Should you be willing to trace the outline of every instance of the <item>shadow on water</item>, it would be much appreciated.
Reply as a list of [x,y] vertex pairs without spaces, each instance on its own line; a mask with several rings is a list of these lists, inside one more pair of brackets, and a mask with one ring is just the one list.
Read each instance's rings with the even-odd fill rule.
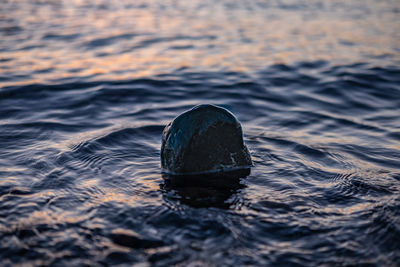
[[164,173],[162,175],[164,182],[159,185],[163,193],[164,198],[175,200],[177,200],[181,203],[196,208],[204,208],[213,207],[225,209],[230,208],[231,204],[228,200],[241,189],[245,188],[245,184],[241,183],[242,179],[247,177],[250,173],[250,168],[244,169],[221,173],[213,174],[191,175],[172,175]]

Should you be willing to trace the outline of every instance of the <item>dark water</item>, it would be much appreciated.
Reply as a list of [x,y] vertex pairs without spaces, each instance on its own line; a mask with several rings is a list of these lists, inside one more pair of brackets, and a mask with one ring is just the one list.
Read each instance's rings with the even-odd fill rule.
[[[0,12],[0,265],[101,266],[105,265],[218,266],[357,265],[395,266],[400,264],[400,7],[399,1],[130,1],[1,1]],[[227,188],[178,186],[166,183],[161,175],[159,154],[162,130],[167,123],[180,113],[199,103],[212,103],[230,109],[241,122],[254,163],[250,176],[234,181]]]

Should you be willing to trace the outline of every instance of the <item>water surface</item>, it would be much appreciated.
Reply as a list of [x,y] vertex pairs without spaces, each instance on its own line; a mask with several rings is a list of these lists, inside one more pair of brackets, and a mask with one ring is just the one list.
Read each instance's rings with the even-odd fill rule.
[[[290,265],[398,265],[400,260],[400,5],[397,1],[198,1],[2,1],[0,14],[0,265],[53,265],[57,266],[86,265],[138,264],[162,266],[235,265],[285,266]],[[166,124],[179,114],[200,103],[212,103],[226,108],[235,114],[241,122],[254,165],[249,176],[231,182],[226,188],[177,186],[166,183],[161,173],[159,154],[162,132]]]

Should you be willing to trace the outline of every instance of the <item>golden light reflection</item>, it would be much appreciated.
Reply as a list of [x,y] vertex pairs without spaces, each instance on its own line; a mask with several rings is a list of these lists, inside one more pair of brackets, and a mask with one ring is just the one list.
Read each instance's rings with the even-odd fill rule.
[[21,229],[31,229],[38,225],[43,224],[50,225],[54,225],[58,223],[76,223],[81,221],[85,219],[84,217],[78,217],[71,212],[64,211],[63,213],[59,213],[48,210],[37,210],[33,211],[26,217],[19,218],[19,220],[13,223],[11,228],[7,228],[1,225],[0,226],[0,231],[5,232],[12,232]]
[[361,203],[353,205],[353,206],[341,208],[333,207],[322,207],[317,210],[320,212],[333,213],[345,215],[351,215],[351,214],[365,210],[369,210],[373,209],[371,207],[375,204],[371,203],[367,202],[368,203]]
[[[3,42],[11,48],[0,51],[0,58],[11,58],[12,60],[1,62],[2,70],[7,70],[12,73],[34,73],[27,78],[14,79],[3,83],[4,86],[38,82],[55,81],[61,77],[66,78],[89,77],[93,79],[126,79],[156,75],[162,73],[170,73],[182,67],[207,70],[212,69],[228,69],[246,71],[252,71],[276,63],[289,64],[299,61],[310,61],[321,60],[347,62],[362,62],[366,55],[372,56],[391,55],[391,59],[399,60],[399,56],[393,49],[400,46],[400,25],[393,22],[400,19],[389,15],[382,18],[370,15],[358,20],[349,18],[343,19],[328,13],[313,17],[306,17],[300,12],[293,12],[285,10],[264,10],[255,6],[250,14],[247,9],[229,9],[221,4],[215,4],[207,13],[202,10],[195,11],[195,3],[176,2],[177,7],[171,6],[161,11],[149,1],[149,8],[126,8],[115,3],[112,11],[87,8],[85,17],[80,15],[80,8],[85,8],[75,1],[71,4],[59,9],[29,13],[29,5],[22,6],[12,15],[21,20],[21,25],[26,25],[27,32],[33,32],[35,38],[18,41],[23,36],[6,36]],[[68,40],[45,38],[47,31],[36,31],[28,26],[40,23],[44,26],[43,21],[49,24],[63,25],[62,31],[53,33],[62,36],[77,36]],[[19,49],[28,45],[37,46],[33,49]],[[382,9],[385,5],[376,7]]]
[[[0,231],[5,232],[13,232],[22,229],[35,229],[36,225],[44,224],[49,225],[54,225],[62,223],[68,223],[75,224],[84,221],[89,221],[98,206],[108,202],[123,203],[129,205],[138,205],[151,203],[157,205],[159,204],[159,200],[150,198],[146,195],[148,190],[159,190],[160,177],[152,175],[135,178],[136,186],[142,184],[142,191],[134,190],[135,194],[131,195],[121,192],[120,192],[118,188],[106,188],[102,187],[97,190],[86,190],[89,188],[94,188],[98,186],[99,180],[95,179],[91,180],[87,180],[78,187],[84,189],[90,200],[78,205],[86,210],[92,207],[95,208],[92,212],[86,212],[82,214],[75,209],[71,211],[63,209],[51,208],[54,202],[61,198],[68,197],[67,193],[47,191],[33,194],[29,194],[25,197],[33,198],[32,197],[49,200],[46,204],[46,208],[39,210],[35,210],[25,216],[20,217],[17,221],[11,223],[11,227],[6,227],[0,224]],[[18,206],[21,207],[29,207],[33,204],[30,202],[25,202]],[[98,217],[90,224],[96,224],[100,223]],[[144,190],[145,186],[148,189]]]
[[88,192],[89,197],[90,195],[90,203],[87,203],[87,206],[95,207],[109,202],[122,203],[130,206],[132,205],[151,204],[159,204],[158,199],[152,199],[148,197],[147,192],[150,191],[155,191],[159,190],[159,181],[153,179],[147,181],[141,177],[138,177],[135,179],[136,185],[139,189],[132,188],[131,191],[135,194],[127,194],[126,192],[122,192],[117,188],[107,188],[101,187],[101,192],[94,193]]

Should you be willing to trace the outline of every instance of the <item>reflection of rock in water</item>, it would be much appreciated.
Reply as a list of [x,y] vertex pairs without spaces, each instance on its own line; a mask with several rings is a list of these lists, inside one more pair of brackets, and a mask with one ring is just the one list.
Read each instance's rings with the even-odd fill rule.
[[197,208],[206,207],[229,208],[231,204],[226,201],[240,189],[246,187],[239,181],[250,174],[250,169],[243,169],[234,171],[216,174],[200,175],[173,175],[163,174],[164,183],[160,185],[161,188],[164,192],[164,197],[178,200],[182,203]]
[[188,174],[210,172],[217,172],[241,168],[247,168],[252,165],[250,154],[243,140],[242,128],[235,116],[226,109],[212,105],[200,105],[180,115],[167,125],[163,132],[161,152],[161,163],[163,168],[170,173],[179,174]]

